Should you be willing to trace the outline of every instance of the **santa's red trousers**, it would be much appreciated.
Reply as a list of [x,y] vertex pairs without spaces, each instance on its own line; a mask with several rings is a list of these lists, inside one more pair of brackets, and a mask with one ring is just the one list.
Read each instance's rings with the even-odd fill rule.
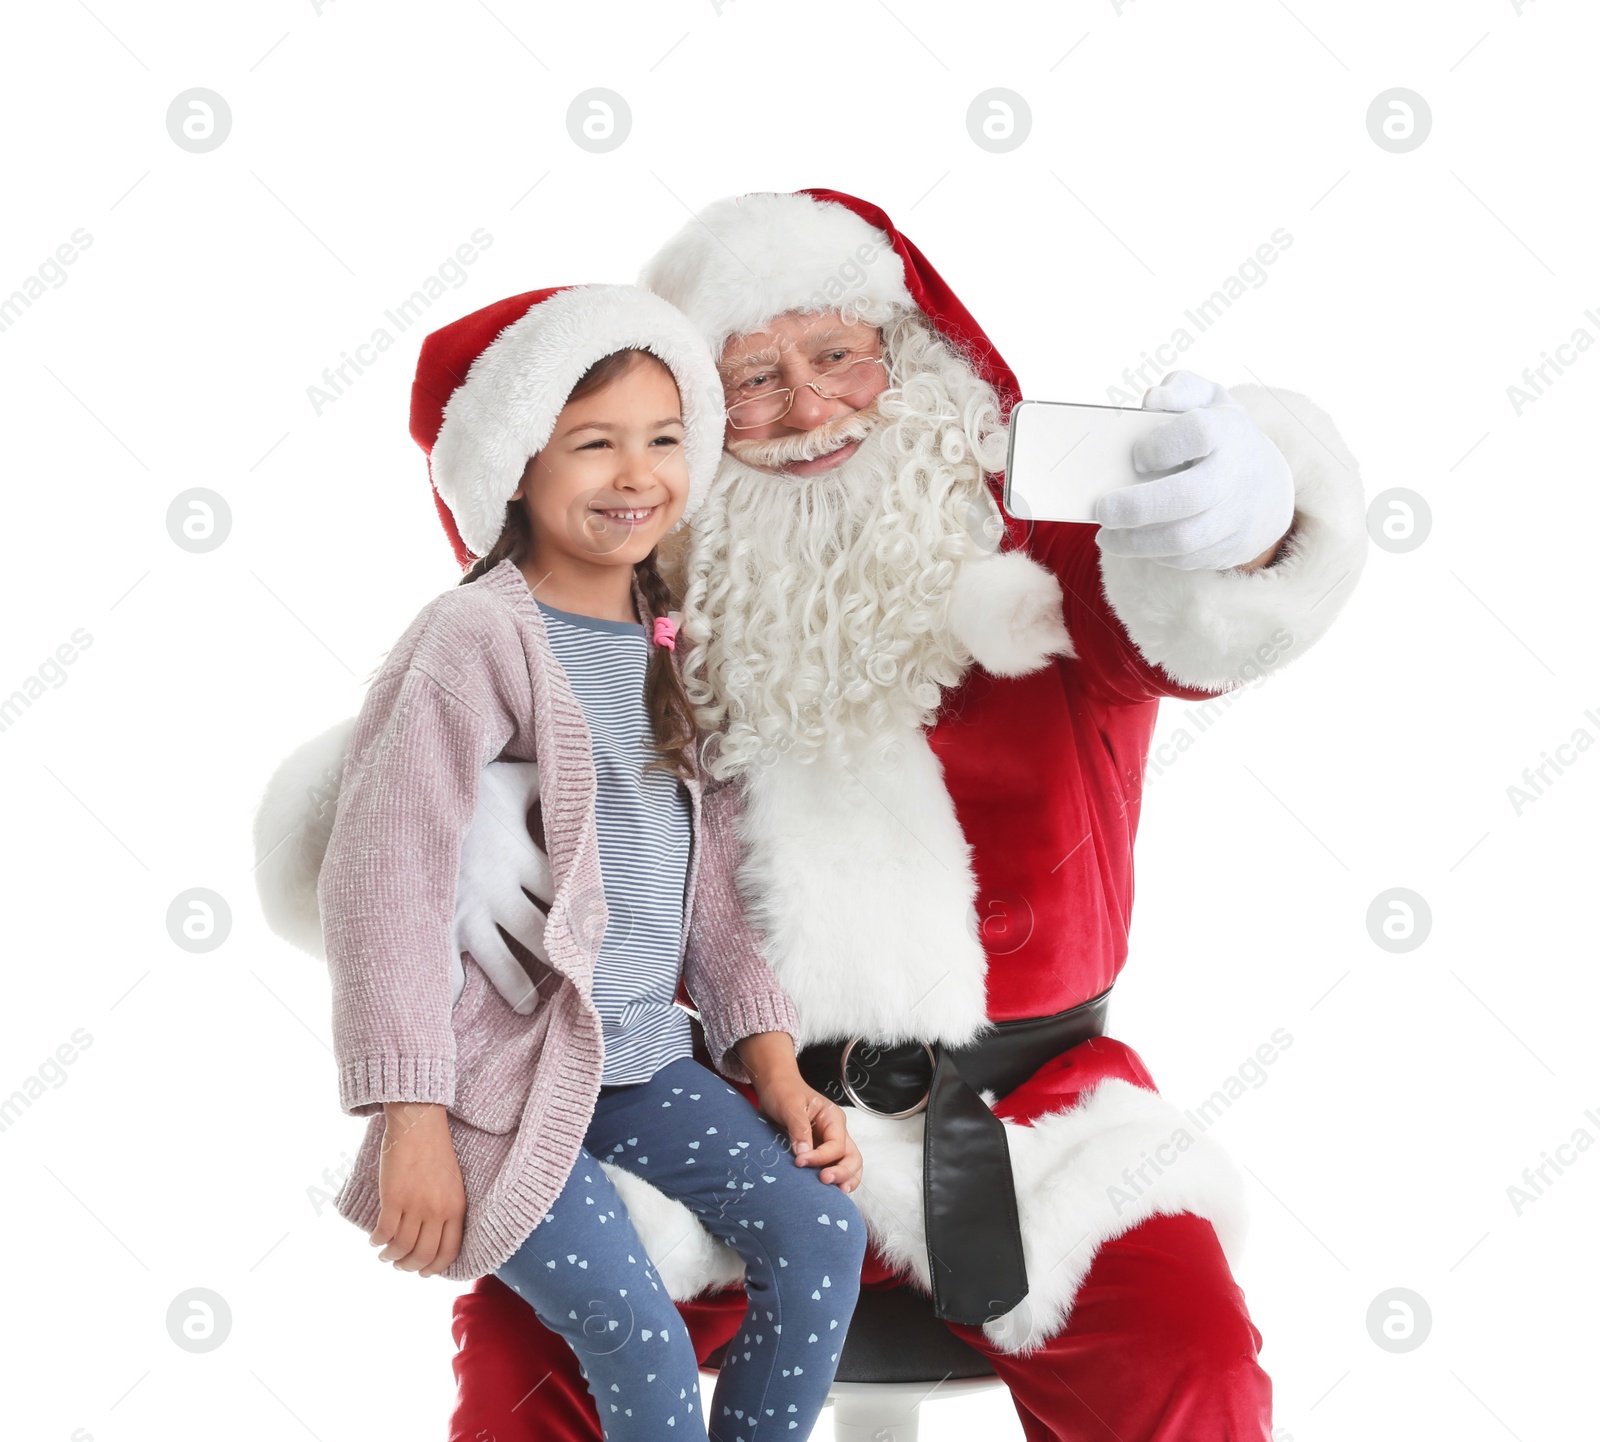
[[[1271,1382],[1256,1360],[1261,1342],[1208,1220],[1183,1214],[1153,1217],[1100,1248],[1078,1293],[1066,1328],[1029,1356],[1011,1356],[991,1348],[980,1328],[951,1324],[954,1332],[987,1356],[1011,1394],[1027,1442],[1269,1442]],[[597,1412],[567,1341],[543,1327],[528,1304],[491,1273],[457,1298],[454,1316],[458,1401],[448,1436],[458,1442],[601,1442]],[[702,1361],[734,1334],[746,1311],[745,1292],[736,1286],[678,1306]],[[868,1252],[862,1286],[897,1285],[874,1252]]]

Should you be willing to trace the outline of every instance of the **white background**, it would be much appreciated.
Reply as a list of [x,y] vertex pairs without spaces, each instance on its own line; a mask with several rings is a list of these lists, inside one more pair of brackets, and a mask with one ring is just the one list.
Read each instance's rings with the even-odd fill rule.
[[[625,5],[270,3],[231,6],[93,1],[8,11],[1,102],[8,136],[0,295],[20,286],[80,226],[93,242],[0,336],[8,473],[0,695],[22,686],[79,627],[93,640],[0,736],[10,994],[0,1013],[0,1097],[21,1086],[81,1027],[93,1041],[0,1136],[7,1245],[3,1432],[26,1439],[443,1438],[452,1393],[449,1283],[394,1273],[312,1190],[353,1154],[362,1126],[337,1111],[324,970],[267,932],[253,897],[249,821],[265,774],[297,742],[357,709],[366,677],[421,604],[456,580],[406,414],[420,333],[501,296],[552,283],[626,279],[693,208],[732,191],[828,184],[881,203],[957,289],[1037,398],[1095,400],[1280,226],[1294,244],[1184,358],[1206,376],[1295,388],[1328,409],[1362,463],[1367,497],[1405,486],[1431,507],[1431,534],[1409,553],[1378,550],[1338,625],[1305,659],[1244,697],[1148,784],[1133,949],[1113,1018],[1176,1102],[1196,1106],[1280,1026],[1294,1041],[1215,1131],[1248,1171],[1255,1229],[1240,1273],[1275,1384],[1280,1437],[1591,1437],[1600,1147],[1586,1151],[1518,1216],[1506,1189],[1579,1128],[1600,1141],[1589,905],[1599,755],[1588,749],[1518,815],[1506,788],[1578,729],[1600,738],[1600,688],[1592,644],[1595,353],[1585,354],[1518,416],[1506,390],[1600,306],[1593,185],[1595,15],[1575,0],[1409,4],[1291,0],[960,5],[687,0]],[[430,313],[318,416],[306,390],[481,226],[494,241]],[[568,102],[594,85],[626,97],[633,130],[610,154],[586,153],[567,134]],[[924,1438],[1021,1436],[1003,1392],[924,1407]],[[1026,98],[1033,128],[1019,148],[993,155],[967,135],[968,103],[997,85]],[[168,104],[197,85],[225,96],[233,126],[220,148],[191,154],[168,137]],[[167,1307],[196,1286],[223,1296],[233,1317],[225,1345],[196,1356],[168,1338]],[[224,945],[193,955],[168,938],[168,905],[196,886],[222,894],[233,915]],[[168,537],[168,505],[192,486],[219,492],[232,512],[226,543],[194,555]],[[1393,1355],[1368,1336],[1368,1304],[1395,1286],[1421,1294],[1433,1317],[1423,1346]],[[1432,934],[1404,955],[1373,944],[1366,908],[1392,886],[1426,897]],[[1368,103],[1395,85],[1426,97],[1432,133],[1401,155],[1368,136]],[[1168,703],[1156,739],[1196,728],[1185,705]]]

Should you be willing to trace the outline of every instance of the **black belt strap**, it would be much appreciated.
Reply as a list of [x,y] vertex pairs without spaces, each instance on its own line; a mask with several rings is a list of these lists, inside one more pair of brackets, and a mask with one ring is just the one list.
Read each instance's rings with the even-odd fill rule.
[[962,1077],[950,1051],[938,1046],[926,1111],[923,1165],[924,1218],[935,1315],[944,1320],[975,1325],[1004,1314],[1024,1299],[1029,1291],[1013,1178],[1003,1124]]
[[956,1323],[979,1326],[1016,1306],[1029,1292],[1014,1183],[1004,1126],[975,1088],[1007,1094],[1055,1056],[1103,1033],[1110,990],[1082,1005],[1052,1016],[997,1023],[976,1041],[960,1048],[914,1042],[885,1047],[839,1041],[812,1044],[798,1054],[799,1067],[808,1083],[842,1105],[863,1104],[876,1113],[908,1115],[925,1109],[923,1195],[926,1237],[935,1316]]

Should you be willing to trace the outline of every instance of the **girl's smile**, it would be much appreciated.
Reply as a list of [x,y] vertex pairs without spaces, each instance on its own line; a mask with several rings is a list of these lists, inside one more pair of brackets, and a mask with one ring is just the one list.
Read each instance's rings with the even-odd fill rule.
[[660,509],[659,504],[642,508],[617,509],[594,507],[595,513],[605,517],[609,521],[626,526],[642,525],[655,516]]

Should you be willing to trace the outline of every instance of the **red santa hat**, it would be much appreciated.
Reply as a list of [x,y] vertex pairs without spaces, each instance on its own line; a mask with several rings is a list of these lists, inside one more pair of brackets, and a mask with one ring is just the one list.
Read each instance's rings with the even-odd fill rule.
[[725,402],[716,369],[697,327],[667,301],[636,285],[585,285],[531,291],[493,303],[427,336],[421,347],[412,392],[410,430],[428,457],[435,503],[460,565],[486,554],[500,536],[507,502],[519,484],[529,458],[545,445],[575,383],[595,362],[620,349],[644,349],[659,358],[670,370],[680,392],[690,484],[684,519],[699,505],[715,471],[721,451]]
[[[898,231],[882,209],[862,199],[831,189],[812,188],[790,193],[756,192],[715,202],[690,221],[645,265],[640,282],[678,307],[698,326],[716,357],[729,337],[759,331],[777,316],[792,311],[820,312],[842,308],[855,298],[915,307],[998,395],[1002,420],[1022,395],[1014,373],[964,305],[917,247]],[[1021,545],[1028,522],[1001,511],[1011,545]],[[1002,495],[1004,478],[992,474],[987,481],[997,502]]]
[[714,202],[687,223],[645,266],[640,282],[678,307],[698,326],[716,356],[730,337],[758,331],[780,314],[792,311],[822,312],[864,299],[917,308],[997,391],[1005,414],[1021,394],[1014,374],[958,298],[922,254],[875,205],[840,191],[813,188],[790,193],[757,192]]

